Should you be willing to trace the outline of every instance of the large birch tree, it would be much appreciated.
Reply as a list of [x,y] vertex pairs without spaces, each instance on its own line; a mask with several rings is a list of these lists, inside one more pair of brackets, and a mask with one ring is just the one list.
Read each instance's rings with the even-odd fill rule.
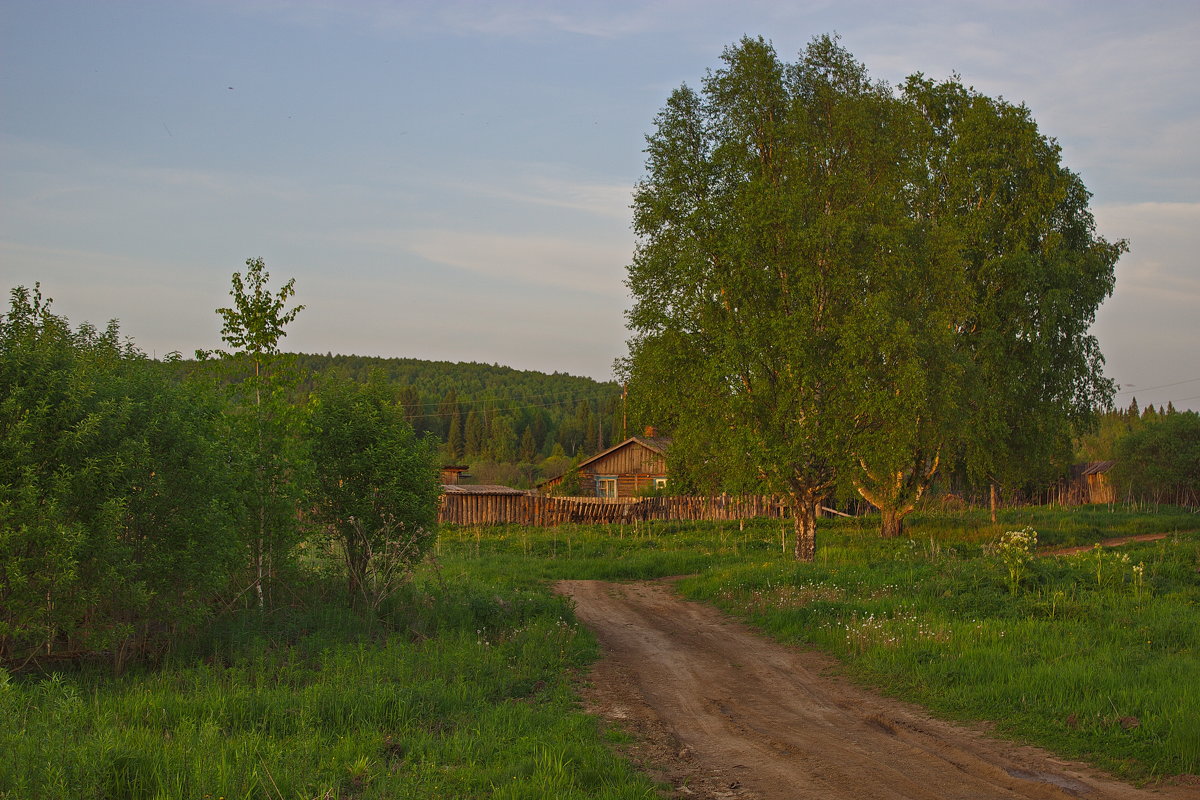
[[839,482],[850,484],[883,511],[883,534],[894,535],[943,462],[966,457],[980,475],[1034,463],[1048,451],[1022,443],[1040,436],[1058,437],[1106,392],[1098,349],[1086,332],[1098,304],[1111,290],[1112,266],[1124,247],[1096,237],[1081,182],[1058,163],[1058,146],[1038,133],[1026,109],[979,96],[951,81],[936,85],[916,75],[901,92],[869,79],[865,68],[829,36],[815,38],[790,65],[765,40],[745,38],[722,53],[723,66],[706,76],[700,93],[685,86],[673,92],[648,138],[646,174],[634,193],[634,228],[640,240],[629,272],[631,349],[623,366],[640,413],[672,431],[676,486],[707,490],[761,487],[787,498],[795,519],[795,558],[813,559],[817,510]]

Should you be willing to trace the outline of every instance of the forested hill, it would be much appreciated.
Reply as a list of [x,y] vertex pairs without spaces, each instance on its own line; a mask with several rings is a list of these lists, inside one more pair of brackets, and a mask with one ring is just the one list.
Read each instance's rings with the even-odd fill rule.
[[304,378],[300,389],[311,389],[322,374],[335,371],[362,382],[375,370],[396,387],[397,399],[418,432],[431,431],[445,443],[445,455],[449,460],[537,463],[554,454],[558,444],[566,456],[593,453],[623,439],[620,385],[557,372],[550,374],[488,364],[340,355],[296,354],[292,357]]

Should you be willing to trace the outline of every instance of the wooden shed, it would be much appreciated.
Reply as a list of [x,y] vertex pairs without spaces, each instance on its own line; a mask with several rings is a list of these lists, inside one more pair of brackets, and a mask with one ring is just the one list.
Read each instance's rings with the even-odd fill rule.
[[470,476],[466,474],[469,467],[465,465],[445,465],[440,468],[441,481],[443,485],[458,485],[462,483],[462,479]]
[[[631,437],[581,463],[577,468],[582,495],[606,498],[622,498],[639,496],[649,489],[665,488],[667,481],[666,453],[670,443],[670,438],[657,436],[653,428],[647,428],[646,435]],[[561,476],[540,484],[539,488],[547,492],[563,481]]]
[[1087,503],[1115,503],[1115,489],[1110,480],[1108,474],[1114,465],[1116,461],[1109,460],[1086,463],[1083,467],[1080,477],[1086,488]]
[[476,485],[446,484],[442,486],[443,492],[439,514],[439,522],[474,524],[483,520],[490,523],[495,522],[523,521],[527,515],[526,502],[528,492],[510,487],[498,485]]
[[1112,460],[1079,463],[1072,466],[1069,480],[1059,489],[1059,501],[1068,505],[1113,503],[1116,499],[1116,493],[1108,474],[1116,462]]

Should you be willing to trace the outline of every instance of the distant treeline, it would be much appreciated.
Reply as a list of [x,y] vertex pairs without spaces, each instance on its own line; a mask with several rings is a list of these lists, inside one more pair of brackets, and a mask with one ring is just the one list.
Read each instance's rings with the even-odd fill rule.
[[[613,381],[605,382],[559,372],[549,374],[492,364],[329,354],[290,354],[281,358],[296,374],[294,394],[298,402],[311,393],[325,376],[337,376],[364,383],[372,374],[388,385],[417,434],[431,433],[442,443],[440,456],[445,464],[470,464],[475,482],[529,486],[546,477],[560,475],[574,459],[590,456],[628,437],[622,411],[621,387]],[[210,372],[220,378],[211,361],[184,361],[170,367],[191,378]]]
[[1192,411],[1177,411],[1171,403],[1156,408],[1153,403],[1141,409],[1135,397],[1128,407],[1111,410],[1099,415],[1095,429],[1077,441],[1076,454],[1081,462],[1115,461],[1109,477],[1119,500],[1143,500],[1192,506],[1200,505],[1200,415]]

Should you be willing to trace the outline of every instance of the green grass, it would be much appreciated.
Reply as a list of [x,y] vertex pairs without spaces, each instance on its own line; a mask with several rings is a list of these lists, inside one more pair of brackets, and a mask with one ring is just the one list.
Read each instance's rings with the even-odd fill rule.
[[370,625],[335,608],[228,620],[165,666],[116,678],[86,670],[42,679],[10,679],[0,691],[0,798],[371,798],[488,797],[653,798],[654,785],[610,752],[596,723],[577,710],[571,679],[596,656],[594,640],[574,623],[563,600],[505,584],[430,575],[382,620]]
[[[163,663],[118,676],[83,667],[53,675],[0,676],[0,798],[299,798],[549,797],[654,798],[655,786],[609,750],[626,736],[581,714],[573,691],[597,653],[595,642],[547,586],[560,577],[623,580],[689,574],[680,590],[742,616],[774,637],[831,651],[861,680],[955,718],[994,721],[1001,732],[1099,763],[1132,780],[1200,771],[1200,515],[1169,511],[1153,515],[1097,508],[1005,510],[995,526],[984,512],[913,515],[903,540],[878,540],[874,520],[821,520],[816,564],[797,565],[784,552],[779,521],[520,528],[448,528],[439,541],[437,560],[376,619],[347,612],[319,580],[293,608],[227,617],[180,641]],[[1171,532],[1170,539],[1105,553],[1035,560],[1012,593],[1007,571],[984,550],[1002,531],[1034,526],[1045,549],[1143,533]],[[1131,568],[1144,563],[1140,581]]]
[[[798,566],[783,553],[779,522],[655,523],[649,528],[568,526],[549,532],[509,527],[448,530],[441,543],[443,562],[461,569],[520,576],[531,583],[558,578],[628,579],[692,574],[678,585],[685,596],[722,606],[782,641],[811,645],[836,655],[857,679],[956,719],[993,721],[1000,733],[1098,763],[1130,780],[1148,780],[1175,774],[1200,773],[1200,689],[1200,515],[1172,509],[1149,513],[1096,505],[1092,507],[1005,509],[994,525],[986,511],[914,514],[902,539],[882,542],[877,535],[878,518],[821,520],[816,564]],[[1029,564],[1014,595],[1006,568],[986,550],[1005,531],[1029,526],[1037,530],[1041,550],[1149,533],[1168,533],[1168,540],[1067,557],[1040,558]],[[1140,583],[1131,567],[1144,564]]]
[[757,522],[740,531],[738,523],[642,523],[638,525],[566,525],[555,528],[538,529],[512,525],[489,527],[448,527],[441,532],[436,554],[446,568],[496,580],[516,580],[529,587],[560,579],[635,580],[698,573],[726,563],[740,563],[748,554],[781,553],[779,523]]
[[[953,718],[994,721],[1000,733],[1048,747],[1066,756],[1086,758],[1134,781],[1200,772],[1200,538],[1194,532],[1173,534],[1168,540],[1073,556],[1036,559],[1028,565],[1014,594],[1004,565],[983,553],[984,535],[921,524],[910,526],[911,539],[887,542],[871,539],[849,525],[824,533],[824,555],[816,564],[750,563],[714,569],[680,584],[685,595],[714,603],[745,618],[782,641],[811,645],[839,656],[852,676]],[[1056,545],[1151,531],[1163,522],[1129,519],[1105,531],[1093,515],[1036,515],[1020,524],[1042,525],[1040,540]],[[1139,579],[1132,568],[1140,563],[1144,572]]]

